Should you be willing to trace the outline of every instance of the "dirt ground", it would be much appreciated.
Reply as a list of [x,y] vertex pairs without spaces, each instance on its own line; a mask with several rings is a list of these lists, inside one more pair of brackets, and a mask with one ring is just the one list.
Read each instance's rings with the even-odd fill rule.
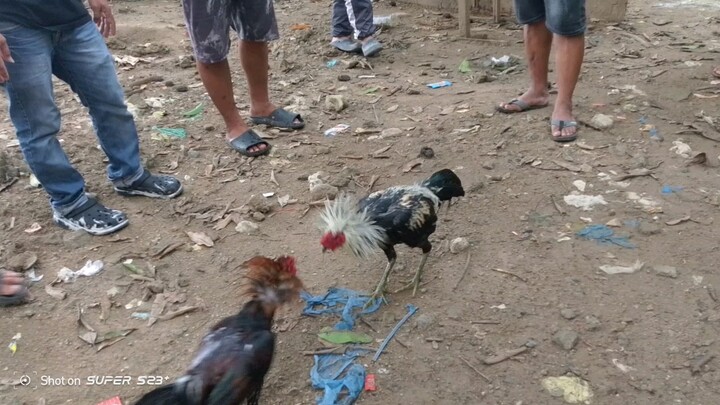
[[[356,328],[382,340],[411,303],[420,308],[376,364],[367,356],[362,362],[377,378],[378,391],[362,393],[360,404],[561,404],[540,383],[547,376],[575,375],[590,383],[593,404],[715,404],[720,394],[719,342],[720,308],[714,286],[720,286],[717,215],[720,204],[720,83],[709,74],[720,61],[720,8],[677,2],[672,9],[651,1],[632,1],[626,22],[613,26],[590,24],[586,59],[576,97],[576,116],[588,125],[597,112],[613,118],[614,126],[600,131],[582,124],[579,142],[561,146],[549,140],[549,108],[512,116],[493,114],[493,105],[521,93],[527,81],[520,29],[509,16],[500,26],[481,15],[473,19],[473,39],[459,39],[454,16],[414,7],[376,3],[376,15],[408,13],[380,35],[387,48],[364,68],[360,58],[340,55],[328,47],[329,2],[278,1],[275,5],[283,38],[272,46],[272,99],[303,113],[308,128],[293,134],[261,129],[275,146],[271,156],[250,161],[229,150],[223,142],[222,123],[196,75],[178,1],[115,1],[118,36],[109,43],[115,56],[125,61],[119,68],[120,79],[137,111],[143,156],[151,170],[175,174],[185,182],[184,197],[167,203],[115,196],[105,179],[103,153],[97,148],[88,115],[65,85],[57,86],[65,149],[103,203],[127,211],[132,225],[114,237],[93,237],[66,232],[53,225],[45,193],[31,185],[7,115],[0,124],[0,145],[21,173],[18,181],[0,194],[1,229],[0,264],[12,268],[36,254],[35,273],[45,277],[31,288],[36,300],[25,306],[0,310],[0,403],[95,404],[118,394],[128,404],[150,388],[146,386],[43,386],[42,376],[82,379],[95,375],[177,376],[186,368],[202,336],[213,323],[237,310],[238,265],[253,255],[294,254],[309,292],[320,295],[333,285],[367,291],[375,287],[385,263],[383,256],[363,263],[346,252],[322,255],[319,244],[318,209],[312,207],[306,176],[316,172],[354,174],[343,190],[362,194],[376,175],[374,189],[421,180],[437,169],[448,167],[458,172],[468,192],[439,223],[422,293],[413,299],[408,291],[390,296],[390,303]],[[312,404],[318,394],[308,383],[313,359],[301,352],[321,348],[317,333],[336,319],[301,317],[301,304],[278,315],[278,350],[266,382],[264,404]],[[155,266],[157,283],[186,297],[169,309],[191,304],[202,309],[150,326],[130,315],[149,310],[152,300],[129,310],[125,305],[147,297],[148,282],[133,280],[120,263],[129,258],[140,267]],[[60,301],[44,291],[62,267],[78,269],[88,260],[103,260],[103,272],[60,287],[68,294]],[[99,333],[136,328],[127,338],[99,351],[78,338],[77,308]],[[609,224],[637,248],[603,245],[574,235],[588,224]],[[420,252],[401,247],[391,289],[411,277],[420,259]],[[247,88],[235,53],[232,62],[238,108],[248,113]],[[585,211],[567,204],[563,198],[574,193],[603,197],[606,203]],[[271,211],[263,216],[247,211],[249,197],[273,192]],[[235,232],[234,219],[261,218],[258,235]],[[482,361],[529,343],[532,349],[492,366]],[[342,94],[350,106],[339,114],[328,111],[324,96]],[[505,55],[521,58],[515,68],[488,68],[483,62]],[[186,128],[186,139],[161,139],[154,127]],[[607,274],[600,266],[631,266],[638,261],[645,266],[631,274]],[[433,148],[436,156],[405,172],[424,145]],[[214,240],[213,248],[193,244],[185,232],[203,232]],[[472,242],[467,252],[451,254],[448,242],[460,236]],[[322,132],[342,122],[352,127],[333,138]],[[190,121],[182,115],[202,102],[206,111]],[[450,79],[452,87],[429,89],[425,84]],[[281,208],[276,198],[287,195],[298,201]],[[29,386],[10,385],[24,374],[32,378]],[[15,355],[4,347],[20,332]],[[473,72],[461,73],[458,67],[467,58]],[[157,253],[171,245],[178,248],[161,258]],[[144,58],[133,67],[127,55]],[[664,140],[651,139],[652,125]],[[139,86],[139,79],[161,77]],[[312,28],[292,31],[302,22]]]

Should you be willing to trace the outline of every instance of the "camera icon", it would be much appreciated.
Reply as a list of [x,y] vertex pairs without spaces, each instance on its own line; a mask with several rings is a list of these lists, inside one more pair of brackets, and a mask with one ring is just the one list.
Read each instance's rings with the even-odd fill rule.
[[27,375],[23,375],[20,379],[20,385],[24,386],[28,386],[31,382],[31,378]]

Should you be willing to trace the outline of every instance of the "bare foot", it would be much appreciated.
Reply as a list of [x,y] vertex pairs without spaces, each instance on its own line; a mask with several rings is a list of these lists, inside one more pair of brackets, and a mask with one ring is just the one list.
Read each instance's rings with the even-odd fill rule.
[[5,271],[2,277],[2,284],[0,284],[0,295],[3,296],[10,297],[18,293],[25,288],[24,283],[24,278],[21,274],[13,272]]
[[[573,117],[571,107],[556,104],[551,119],[554,121],[564,121],[565,123],[574,122],[576,121]],[[553,138],[567,138],[571,137],[576,136],[577,132],[577,127],[574,125],[568,126],[564,126],[561,130],[558,126],[552,125],[552,134]]]
[[[531,89],[526,92],[517,99],[527,105],[530,109],[535,108],[544,107],[549,104],[549,94],[547,90],[540,92],[536,92]],[[522,112],[527,110],[529,108],[524,108],[520,105],[513,103],[508,102],[499,104],[499,108],[507,111],[516,112]]]

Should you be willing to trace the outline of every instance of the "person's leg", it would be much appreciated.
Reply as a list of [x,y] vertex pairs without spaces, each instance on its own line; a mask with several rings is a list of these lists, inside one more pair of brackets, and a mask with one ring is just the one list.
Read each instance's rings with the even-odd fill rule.
[[371,39],[376,30],[376,28],[373,22],[373,11],[372,0],[345,0],[346,11],[350,23],[354,30],[355,36],[361,41],[365,42]]
[[[229,35],[230,23],[226,10],[219,9],[223,2],[216,1],[212,3],[216,9],[208,10],[208,2],[204,0],[183,0],[183,8],[187,27],[195,55],[197,68],[202,81],[213,103],[224,120],[226,127],[226,139],[231,142],[248,131],[249,127],[241,117],[235,105],[231,74],[227,57],[230,47],[230,39]],[[256,153],[266,150],[268,146],[266,143],[248,148],[248,152]]]
[[551,120],[559,125],[553,125],[552,132],[554,138],[574,138],[577,133],[577,123],[573,120],[572,105],[573,94],[580,74],[583,61],[585,44],[584,37],[586,26],[585,0],[546,0],[547,16],[546,24],[549,30],[554,34],[556,53],[556,68],[558,94]]
[[350,23],[345,0],[333,0],[332,19],[331,18],[332,27],[331,34],[333,38],[333,41],[345,39],[352,39],[354,29]]
[[499,110],[510,113],[523,111],[527,109],[542,107],[548,104],[549,96],[547,86],[549,57],[552,44],[552,34],[545,25],[545,8],[543,1],[533,0],[515,0],[516,17],[519,23],[524,25],[524,44],[530,79],[530,87],[524,94],[517,98],[518,102],[507,102],[500,105]]
[[714,77],[719,78],[720,78],[720,64],[713,69],[713,73],[712,73]]
[[1,32],[6,38],[15,63],[6,64],[11,79],[4,85],[9,101],[9,114],[16,131],[22,152],[28,165],[50,197],[51,204],[54,210],[67,212],[86,202],[83,177],[71,165],[57,138],[61,125],[61,117],[54,100],[52,76],[53,35],[49,32],[20,27]]
[[55,45],[53,60],[53,71],[56,76],[70,85],[81,101],[89,110],[98,139],[103,150],[109,158],[108,177],[113,183],[116,191],[123,195],[139,195],[157,198],[172,198],[182,194],[182,187],[179,181],[173,177],[161,175],[152,175],[141,166],[138,135],[133,116],[128,110],[124,100],[124,94],[117,77],[112,57],[101,34],[92,21],[82,26],[60,34]]

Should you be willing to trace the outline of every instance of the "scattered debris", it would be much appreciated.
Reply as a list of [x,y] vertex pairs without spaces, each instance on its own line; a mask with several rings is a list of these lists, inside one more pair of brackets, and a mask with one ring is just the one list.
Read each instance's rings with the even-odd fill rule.
[[363,344],[371,343],[375,340],[370,336],[364,333],[348,331],[335,331],[329,328],[323,328],[323,330],[318,334],[319,338],[330,343],[337,344],[348,344],[350,343]]
[[57,276],[57,280],[68,283],[74,282],[78,277],[83,276],[87,277],[92,276],[96,274],[102,270],[104,265],[102,261],[99,260],[95,261],[89,260],[80,270],[74,271],[65,267],[64,267],[59,271]]
[[622,237],[614,236],[614,231],[605,225],[594,224],[586,227],[576,233],[577,236],[588,240],[594,240],[599,244],[612,244],[633,250],[636,246],[629,242],[628,237]]
[[612,128],[614,124],[613,118],[607,115],[603,114],[595,114],[592,118],[588,125],[593,128],[599,130],[606,130]]
[[214,243],[212,239],[204,233],[200,232],[195,232],[187,231],[186,233],[192,242],[200,246],[213,247]]
[[500,363],[525,352],[530,349],[527,345],[519,348],[507,351],[504,353],[497,355],[488,357],[483,360],[483,363],[487,365],[492,365]]
[[552,339],[554,343],[563,349],[568,351],[573,349],[579,340],[579,336],[576,331],[568,327],[564,327],[559,330],[554,334]]
[[572,404],[590,404],[593,397],[593,393],[588,382],[576,376],[561,376],[559,377],[547,377],[542,380],[541,385],[554,397],[561,397],[566,402]]
[[661,265],[656,265],[652,267],[657,275],[672,278],[677,278],[678,276],[678,271],[676,267]]
[[572,207],[580,208],[584,211],[588,211],[592,210],[594,206],[599,205],[608,205],[603,196],[599,195],[595,196],[589,195],[573,194],[568,195],[564,196],[563,199],[567,205],[574,206]]
[[350,126],[346,124],[339,124],[325,131],[324,132],[324,136],[327,137],[334,137],[350,128]]
[[470,245],[469,241],[465,238],[461,237],[459,237],[452,240],[450,245],[450,249],[451,253],[456,254],[460,253],[468,249]]
[[606,265],[599,266],[600,270],[601,270],[607,274],[631,274],[636,272],[642,270],[645,264],[638,259],[634,264],[630,266],[626,266]]
[[373,361],[376,362],[379,358],[389,343],[398,331],[402,326],[411,316],[417,312],[418,308],[411,304],[407,304],[406,307],[408,311],[406,315],[402,318],[390,332],[381,344],[373,357]]

